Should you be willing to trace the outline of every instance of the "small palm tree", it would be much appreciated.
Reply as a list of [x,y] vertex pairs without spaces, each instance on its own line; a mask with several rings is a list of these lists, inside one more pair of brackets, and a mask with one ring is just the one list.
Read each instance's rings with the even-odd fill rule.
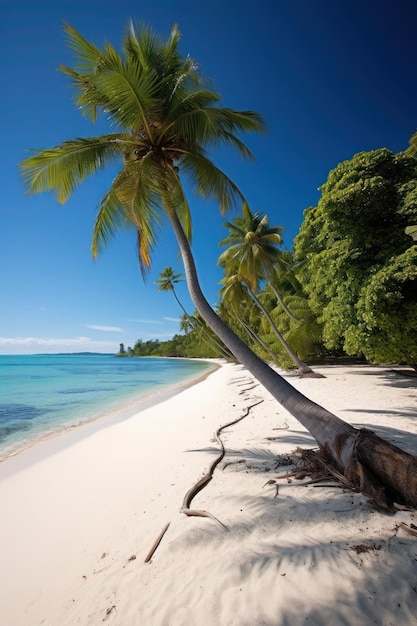
[[201,331],[203,336],[203,340],[211,346],[218,350],[227,359],[233,359],[233,356],[227,348],[218,341],[216,337],[209,333],[202,320],[189,315],[179,299],[174,286],[183,279],[183,275],[175,273],[172,267],[165,267],[159,274],[161,277],[154,282],[158,285],[158,291],[166,291],[172,292],[176,301],[182,310],[190,325],[194,330],[197,326]]
[[176,274],[172,267],[165,267],[159,274],[160,278],[154,281],[158,286],[158,291],[168,291],[172,293],[178,304],[187,318],[189,317],[185,309],[180,301],[178,297],[175,289],[175,285],[183,279],[183,274]]
[[[94,122],[99,112],[104,112],[115,132],[88,139],[72,139],[52,148],[39,151],[22,163],[21,168],[30,193],[55,190],[60,202],[65,202],[84,179],[115,160],[121,163],[121,169],[101,202],[93,233],[92,252],[95,257],[101,248],[120,227],[130,225],[137,231],[139,260],[142,271],[149,267],[158,225],[167,217],[177,239],[184,265],[187,284],[194,303],[201,316],[233,353],[289,412],[293,414],[314,436],[325,454],[343,471],[350,473],[359,466],[364,490],[373,483],[373,474],[409,502],[417,506],[417,459],[376,437],[371,439],[328,411],[309,400],[249,349],[220,318],[208,303],[201,290],[189,241],[191,230],[190,210],[182,181],[186,176],[196,194],[218,200],[222,213],[245,200],[238,187],[208,158],[205,150],[223,144],[235,147],[244,158],[252,154],[237,135],[242,132],[263,130],[263,121],[256,113],[218,107],[219,95],[206,88],[194,62],[187,56],[184,60],[179,51],[179,32],[175,27],[165,43],[146,28],[137,30],[132,23],[124,40],[121,54],[108,43],[101,49],[86,40],[70,26],[66,27],[68,42],[75,55],[74,68],[61,68],[72,78],[77,94],[77,105]],[[405,485],[403,479],[404,471],[409,478]]]

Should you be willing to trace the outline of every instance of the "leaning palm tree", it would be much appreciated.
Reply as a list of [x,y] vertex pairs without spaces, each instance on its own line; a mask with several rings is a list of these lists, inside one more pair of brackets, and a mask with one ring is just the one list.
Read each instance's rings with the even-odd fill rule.
[[131,24],[125,36],[121,53],[108,43],[101,49],[86,40],[70,26],[66,27],[68,42],[75,55],[74,68],[61,68],[72,78],[77,94],[77,104],[94,122],[99,112],[104,112],[115,132],[88,139],[72,139],[52,148],[39,151],[22,163],[21,168],[30,193],[55,190],[61,202],[65,202],[79,184],[89,175],[98,171],[108,162],[119,161],[122,167],[101,202],[93,233],[92,251],[94,256],[119,228],[130,224],[137,232],[139,260],[142,271],[149,267],[157,230],[164,217],[168,219],[179,245],[191,298],[202,317],[233,353],[279,402],[303,424],[316,439],[321,449],[342,472],[360,477],[362,489],[368,492],[375,483],[374,475],[398,497],[417,506],[417,459],[367,432],[359,431],[304,396],[248,348],[219,317],[206,300],[200,288],[189,239],[191,231],[190,211],[182,180],[187,178],[195,192],[207,198],[218,199],[222,213],[243,202],[243,193],[208,157],[204,149],[224,144],[233,146],[245,157],[251,157],[251,152],[238,136],[241,132],[262,130],[263,122],[259,115],[248,111],[240,112],[219,106],[219,96],[206,88],[194,62],[179,53],[179,31],[175,27],[165,43],[146,28],[139,30]]
[[194,329],[198,326],[203,336],[203,340],[212,348],[219,351],[226,360],[234,357],[229,350],[219,342],[217,338],[208,332],[207,328],[203,322],[197,318],[189,315],[179,299],[175,289],[175,285],[182,280],[183,275],[175,273],[172,267],[166,267],[159,273],[160,278],[154,281],[158,286],[159,291],[168,291],[172,293],[177,303],[183,311],[184,316],[188,319],[190,326]]
[[176,274],[172,267],[165,267],[159,274],[160,278],[154,281],[158,286],[158,291],[168,291],[172,293],[178,305],[179,305],[186,317],[189,317],[186,311],[178,297],[175,289],[175,285],[182,280],[184,274]]

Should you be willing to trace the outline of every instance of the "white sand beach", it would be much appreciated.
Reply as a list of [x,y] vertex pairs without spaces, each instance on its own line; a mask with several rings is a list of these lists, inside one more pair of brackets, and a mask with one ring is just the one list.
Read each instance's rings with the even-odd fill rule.
[[[0,537],[0,623],[9,626],[96,626],[102,623],[120,626],[232,626],[365,625],[393,626],[417,624],[417,538],[404,529],[417,527],[417,511],[404,510],[392,515],[374,510],[363,495],[335,487],[303,486],[307,480],[275,479],[286,468],[276,467],[278,455],[289,455],[294,449],[316,447],[313,438],[241,366],[226,364],[197,384],[125,420],[99,427],[79,427],[0,463],[1,532]],[[417,454],[417,380],[395,374],[388,367],[330,366],[315,367],[326,379],[301,379],[286,373],[290,382],[307,396],[355,426],[364,426],[413,454]],[[222,425],[244,415],[253,404],[246,417],[222,433],[226,453],[209,484],[193,499],[192,508],[207,510],[225,525],[228,530],[208,518],[186,516],[179,511],[186,493],[207,471],[220,449],[212,434]],[[144,562],[160,531],[170,524],[150,562]]]

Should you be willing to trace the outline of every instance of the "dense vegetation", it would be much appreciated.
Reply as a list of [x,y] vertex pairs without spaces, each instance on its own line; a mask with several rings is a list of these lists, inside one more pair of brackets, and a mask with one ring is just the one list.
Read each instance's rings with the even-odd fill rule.
[[302,264],[298,275],[308,296],[308,303],[323,325],[323,342],[328,349],[340,349],[351,355],[362,355],[371,362],[380,363],[391,362],[417,364],[417,247],[405,232],[406,227],[417,222],[417,160],[403,153],[395,154],[386,149],[356,154],[351,160],[342,163],[329,173],[328,180],[321,188],[321,197],[318,205],[305,211],[305,218],[295,242],[295,262]]
[[[406,233],[417,220],[417,164],[414,136],[407,151],[395,154],[386,149],[358,153],[332,170],[322,188],[318,205],[305,210],[305,218],[295,239],[293,252],[282,249],[281,226],[270,226],[268,216],[260,212],[255,214],[244,203],[241,215],[224,225],[229,233],[219,244],[224,249],[218,259],[225,273],[219,294],[218,312],[236,334],[260,356],[287,368],[300,367],[302,361],[319,361],[331,355],[350,355],[376,363],[394,363],[417,364],[417,247]],[[157,282],[159,289],[172,292],[183,312],[180,333],[168,341],[138,341],[129,354],[140,356],[225,357],[224,347],[216,345],[214,335],[195,311],[191,317],[179,302],[174,286],[183,276],[166,267]]]

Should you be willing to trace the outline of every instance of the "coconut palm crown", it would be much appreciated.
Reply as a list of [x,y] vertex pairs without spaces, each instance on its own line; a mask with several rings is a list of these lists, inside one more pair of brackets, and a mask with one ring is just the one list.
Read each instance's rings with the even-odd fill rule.
[[283,243],[282,234],[283,228],[279,226],[273,227],[269,226],[268,216],[261,213],[253,213],[245,201],[242,206],[242,215],[235,217],[232,222],[226,222],[225,226],[229,229],[229,235],[220,241],[220,246],[228,246],[218,258],[218,264],[226,269],[233,267],[238,268],[238,273],[252,291],[256,291],[261,278],[267,278],[272,275],[274,264],[279,264],[282,253],[277,246]]
[[61,66],[61,70],[72,79],[76,94],[76,105],[94,123],[100,114],[105,114],[114,132],[96,137],[70,139],[52,148],[39,151],[20,165],[29,192],[35,193],[54,189],[60,202],[64,203],[83,180],[116,159],[122,167],[101,201],[93,232],[92,251],[94,258],[113,234],[124,224],[132,225],[137,231],[139,261],[142,272],[149,268],[156,234],[165,214],[175,211],[188,238],[191,234],[191,219],[189,207],[180,178],[183,173],[194,192],[203,197],[217,199],[223,213],[244,198],[239,189],[207,156],[206,150],[220,144],[232,145],[244,157],[252,158],[251,150],[236,136],[239,132],[263,130],[264,124],[261,116],[251,111],[236,111],[218,106],[221,96],[207,88],[195,62],[189,57],[184,58],[179,51],[180,32],[175,25],[167,41],[160,39],[148,28],[131,22],[123,40],[121,53],[108,43],[101,49],[85,39],[70,25],[65,26],[67,40],[76,60],[72,68]]

